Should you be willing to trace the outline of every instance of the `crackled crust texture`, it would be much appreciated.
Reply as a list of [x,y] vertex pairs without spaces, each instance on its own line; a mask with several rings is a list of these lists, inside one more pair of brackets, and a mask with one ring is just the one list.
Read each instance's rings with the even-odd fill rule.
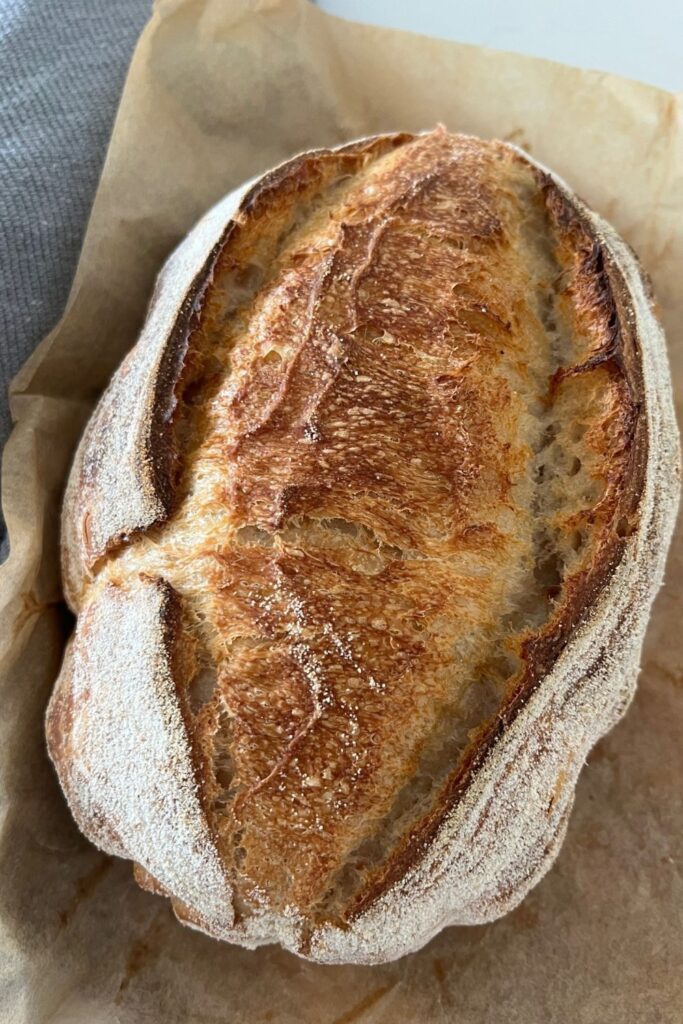
[[437,130],[428,134],[382,136],[296,158],[215,207],[170,259],[160,276],[142,335],[103,396],[77,452],[64,503],[64,589],[79,619],[48,712],[48,744],[67,798],[82,830],[102,848],[135,861],[138,883],[171,897],[178,918],[219,938],[251,946],[273,941],[323,962],[382,962],[418,948],[446,924],[485,922],[511,909],[548,868],[561,844],[579,770],[590,747],[622,714],[632,694],[650,604],[660,583],[678,495],[678,451],[663,337],[635,256],[610,228],[553,175],[514,147]]

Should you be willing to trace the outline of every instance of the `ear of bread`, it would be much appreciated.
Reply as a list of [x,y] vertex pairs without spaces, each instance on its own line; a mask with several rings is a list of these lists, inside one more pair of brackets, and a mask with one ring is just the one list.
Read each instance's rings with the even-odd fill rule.
[[[143,330],[137,344],[116,373],[90,421],[77,452],[67,486],[63,519],[63,575],[66,598],[73,610],[79,607],[81,593],[98,561],[119,543],[167,518],[174,505],[181,458],[174,429],[178,416],[179,389],[190,385],[201,370],[192,361],[192,343],[204,334],[208,345],[221,328],[209,319],[245,302],[257,283],[249,280],[249,247],[276,248],[279,234],[290,230],[308,196],[315,198],[327,183],[355,170],[366,158],[366,151],[380,151],[398,143],[403,136],[388,136],[351,145],[338,153],[321,152],[300,157],[229,194],[212,208],[171,255],[158,277]],[[214,281],[220,257],[228,264],[226,249],[238,248],[243,234],[247,236],[245,251],[234,268],[222,265],[219,286]]]
[[[48,714],[49,747],[76,819],[94,843],[136,862],[139,884],[170,895],[179,918],[220,938],[252,945],[275,941],[318,961],[378,962],[417,948],[445,924],[484,922],[512,908],[547,869],[561,844],[578,773],[589,749],[622,713],[632,694],[649,607],[661,580],[678,495],[678,452],[664,342],[638,262],[626,245],[558,179],[514,147],[438,131],[421,136],[388,135],[298,157],[212,210],[163,269],[140,340],[111,382],[80,444],[65,497],[63,541],[65,587],[79,621]],[[117,758],[149,726],[159,742],[136,758]],[[147,803],[160,838],[140,825]]]

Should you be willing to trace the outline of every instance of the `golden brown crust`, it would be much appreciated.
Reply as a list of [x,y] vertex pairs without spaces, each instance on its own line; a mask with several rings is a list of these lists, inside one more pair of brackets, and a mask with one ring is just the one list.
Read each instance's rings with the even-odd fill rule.
[[[334,216],[296,239],[250,314],[250,332],[230,350],[231,374],[214,398],[215,428],[198,457],[207,467],[228,456],[226,504],[232,533],[207,569],[207,587],[216,596],[209,613],[221,638],[240,643],[221,666],[219,693],[206,715],[225,713],[230,723],[234,800],[218,817],[226,857],[239,842],[242,897],[311,904],[323,897],[329,879],[372,820],[386,813],[399,779],[407,777],[443,703],[451,699],[454,656],[463,658],[472,622],[488,624],[507,597],[498,563],[512,559],[510,574],[516,574],[528,517],[511,487],[523,487],[529,446],[514,437],[523,412],[520,400],[496,368],[507,348],[522,348],[524,328],[540,346],[543,331],[525,297],[530,287],[506,236],[515,226],[516,208],[506,195],[482,184],[499,172],[514,180],[516,169],[499,150],[439,135],[416,141],[384,167],[352,184]],[[503,322],[506,293],[493,291],[487,266],[492,257],[505,261],[504,275],[519,312],[515,331]],[[196,734],[208,763],[216,758],[211,736],[228,728],[214,716]],[[281,853],[296,841],[301,855],[294,871]],[[245,530],[264,532],[258,543],[245,542]],[[403,254],[418,246],[408,275]],[[469,559],[479,565],[478,577],[469,575]],[[341,527],[345,543],[334,541]]]
[[[177,278],[189,282],[180,310],[155,323],[155,308],[168,306],[173,267],[162,276],[146,330],[93,419],[75,466],[65,509],[65,568],[73,606],[81,606],[75,649],[83,654],[93,642],[86,623],[108,593],[136,594],[139,580],[168,580],[180,596],[170,670],[200,808],[231,886],[236,925],[231,932],[215,899],[215,918],[160,879],[151,856],[136,856],[140,881],[171,893],[178,916],[216,935],[265,942],[274,931],[291,947],[314,955],[326,927],[355,930],[436,849],[452,816],[495,763],[505,764],[505,741],[611,581],[639,521],[650,446],[633,274],[579,201],[512,147],[437,131],[424,136],[391,135],[301,157],[261,179],[226,226],[217,216],[189,258],[176,254]],[[556,850],[566,822],[570,769],[554,783],[557,806],[544,846]],[[538,870],[535,853],[505,885],[521,892]],[[62,776],[78,751],[64,752],[53,736],[53,755]],[[494,903],[507,903],[503,880]],[[122,456],[132,475],[115,471]]]

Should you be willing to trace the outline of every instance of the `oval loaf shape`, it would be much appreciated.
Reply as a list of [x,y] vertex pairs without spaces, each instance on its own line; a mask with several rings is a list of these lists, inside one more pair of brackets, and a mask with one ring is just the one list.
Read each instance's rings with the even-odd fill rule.
[[591,746],[622,714],[632,696],[647,616],[662,575],[678,494],[678,449],[664,342],[647,283],[630,248],[556,177],[515,147],[438,130],[381,136],[296,157],[212,209],[171,257],[160,275],[141,337],[103,395],[79,446],[66,493],[63,520],[64,589],[78,620],[46,718],[49,748],[73,814],[85,834],[106,851],[132,859],[139,883],[170,897],[178,918],[218,938],[251,946],[273,941],[322,962],[382,962],[417,949],[446,924],[485,922],[513,908],[548,868],[561,845],[579,771]]

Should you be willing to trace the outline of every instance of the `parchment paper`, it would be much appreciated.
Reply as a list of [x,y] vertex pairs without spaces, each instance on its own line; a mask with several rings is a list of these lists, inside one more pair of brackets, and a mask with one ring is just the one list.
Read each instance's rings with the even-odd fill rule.
[[137,1022],[349,1024],[353,1022],[495,1024],[679,1022],[683,1019],[682,740],[681,591],[683,587],[683,545],[679,535],[649,634],[638,696],[623,723],[593,752],[581,778],[568,837],[557,865],[515,913],[489,926],[447,930],[417,954],[378,968],[315,966],[272,947],[251,952],[223,945],[175,924],[166,902],[135,887],[129,865],[102,855],[81,838],[70,818],[45,753],[41,719],[70,624],[60,600],[56,539],[60,494],[75,441],[88,411],[140,327],[155,274],[163,259],[200,214],[231,187],[306,147],[338,143],[374,131],[427,128],[440,121],[453,129],[515,140],[557,170],[633,243],[654,280],[668,334],[676,382],[683,390],[683,136],[680,98],[631,82],[536,60],[340,22],[301,0],[166,0],[158,4],[133,61],[65,317],[14,382],[13,411],[17,424],[3,459],[3,504],[13,547],[0,579],[1,677],[0,947],[3,1020],[28,1024],[125,1024]]

